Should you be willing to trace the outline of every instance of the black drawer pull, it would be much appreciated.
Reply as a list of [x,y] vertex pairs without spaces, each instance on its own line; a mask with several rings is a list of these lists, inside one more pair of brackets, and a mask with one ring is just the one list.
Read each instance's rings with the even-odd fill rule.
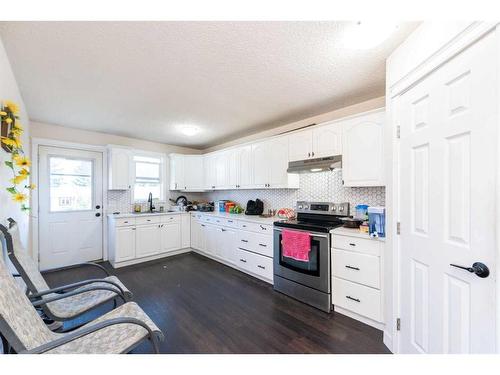
[[356,246],[356,244],[354,243],[349,243],[350,246]]
[[241,242],[247,243],[250,241],[242,239]]
[[259,268],[264,269],[265,269],[265,267],[260,265],[258,265]]
[[247,261],[243,259],[240,259],[241,262],[246,263]]
[[346,265],[345,268],[346,268],[358,271],[360,270],[360,268],[351,266],[350,265]]
[[259,246],[266,247],[267,247],[267,245],[259,243]]
[[359,303],[360,301],[359,299],[351,297],[352,296],[346,296],[346,298]]
[[260,224],[260,228],[263,230],[267,230],[267,228],[261,225]]

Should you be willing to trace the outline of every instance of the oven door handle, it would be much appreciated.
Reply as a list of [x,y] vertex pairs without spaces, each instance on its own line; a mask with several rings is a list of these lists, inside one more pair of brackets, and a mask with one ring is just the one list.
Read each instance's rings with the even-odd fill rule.
[[[316,237],[327,238],[328,240],[329,236],[328,234],[318,234],[311,232],[297,229],[293,228],[294,229],[290,229],[290,230],[302,232],[306,232],[311,234],[311,237]],[[283,230],[274,226],[274,230],[277,231],[281,232]]]

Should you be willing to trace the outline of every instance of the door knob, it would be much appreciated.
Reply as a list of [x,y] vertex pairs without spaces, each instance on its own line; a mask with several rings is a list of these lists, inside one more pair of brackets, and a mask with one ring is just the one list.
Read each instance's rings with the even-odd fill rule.
[[100,205],[96,205],[96,209],[100,209],[101,208]]
[[102,215],[100,213],[96,213],[95,215],[96,217],[100,217]]
[[489,276],[490,272],[488,267],[484,264],[480,262],[476,262],[471,266],[473,267],[467,267],[454,264],[450,264],[450,266],[462,269],[475,274],[479,277],[481,278],[485,278]]

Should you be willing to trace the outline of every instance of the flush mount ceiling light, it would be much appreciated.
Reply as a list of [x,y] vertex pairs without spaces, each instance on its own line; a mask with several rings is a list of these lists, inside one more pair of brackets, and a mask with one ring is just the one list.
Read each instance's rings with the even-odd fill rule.
[[343,48],[354,49],[369,49],[375,47],[380,44],[390,36],[394,32],[398,29],[398,25],[392,22],[377,21],[379,22],[371,21],[358,21],[353,23],[345,29],[342,44]]
[[187,136],[193,136],[199,133],[200,132],[200,128],[197,127],[192,125],[183,125],[179,128],[181,133]]

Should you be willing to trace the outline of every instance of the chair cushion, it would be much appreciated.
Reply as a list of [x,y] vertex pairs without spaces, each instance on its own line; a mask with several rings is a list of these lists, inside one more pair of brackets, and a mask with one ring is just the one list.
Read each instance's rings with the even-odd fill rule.
[[[111,354],[126,353],[147,337],[148,333],[146,329],[138,325],[129,323],[118,324],[107,327],[51,350],[45,353],[52,354]],[[136,318],[146,323],[161,341],[164,337],[160,330],[139,306],[133,302],[129,302],[121,306],[78,329],[80,330],[93,325],[99,322],[115,318],[124,317]]]
[[[54,316],[60,319],[69,319],[77,316],[93,308],[109,301],[117,297],[117,294],[111,291],[105,290],[95,290],[86,292],[48,303],[47,307]],[[116,276],[109,276],[104,279],[118,284],[124,292],[126,298],[131,299],[132,294],[120,281]],[[110,284],[100,282],[96,282],[73,290],[77,291],[92,286],[102,286],[116,288]],[[43,298],[47,298],[59,295],[57,294],[49,294]]]

